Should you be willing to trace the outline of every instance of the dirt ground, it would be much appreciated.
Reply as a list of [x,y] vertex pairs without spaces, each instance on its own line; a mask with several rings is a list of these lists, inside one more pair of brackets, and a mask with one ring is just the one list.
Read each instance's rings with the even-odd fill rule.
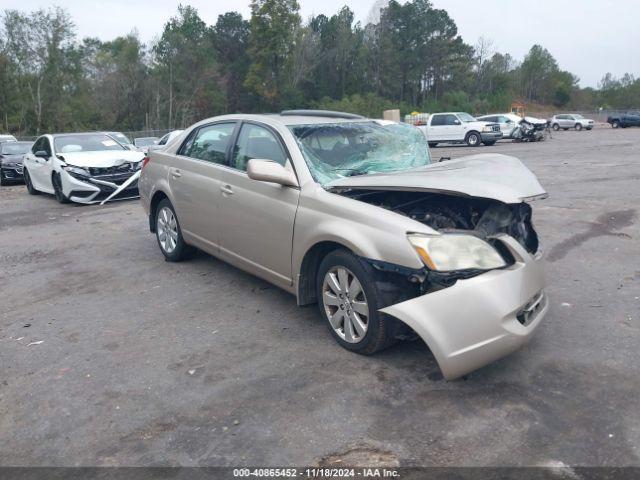
[[551,196],[534,204],[534,218],[548,262],[550,313],[527,347],[456,382],[443,381],[431,354],[422,342],[405,342],[372,357],[358,356],[339,348],[314,307],[297,308],[294,297],[205,254],[179,265],[164,262],[137,200],[98,206],[60,205],[49,195],[29,196],[23,185],[0,188],[0,465],[102,466],[107,465],[183,465],[192,466],[340,464],[343,459],[402,466],[625,465],[640,465],[640,129],[554,132],[554,139],[533,145],[501,142],[492,147],[436,147],[432,157],[494,152],[519,156],[537,175]]

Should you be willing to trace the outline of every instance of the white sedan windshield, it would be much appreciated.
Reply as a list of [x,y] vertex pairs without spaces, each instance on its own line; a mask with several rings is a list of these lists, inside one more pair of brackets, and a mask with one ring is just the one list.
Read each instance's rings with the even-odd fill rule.
[[54,137],[55,152],[62,153],[85,152],[116,150],[125,150],[125,148],[112,138],[103,134],[67,134]]
[[431,162],[425,137],[418,129],[412,126],[394,123],[386,125],[381,125],[372,121],[365,122],[349,122],[330,124],[293,125],[289,127],[296,139],[310,171],[316,181],[325,184],[343,177],[376,173],[408,170],[423,167]]

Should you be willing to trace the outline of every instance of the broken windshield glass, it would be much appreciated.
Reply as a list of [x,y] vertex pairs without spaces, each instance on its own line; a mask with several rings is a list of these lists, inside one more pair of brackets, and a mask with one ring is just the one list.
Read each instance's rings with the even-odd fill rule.
[[366,122],[346,122],[331,124],[294,125],[289,127],[296,139],[310,171],[314,179],[323,185],[339,178],[376,173],[402,171],[423,167],[431,162],[425,137],[420,130],[412,126],[398,123],[378,123],[374,121]]

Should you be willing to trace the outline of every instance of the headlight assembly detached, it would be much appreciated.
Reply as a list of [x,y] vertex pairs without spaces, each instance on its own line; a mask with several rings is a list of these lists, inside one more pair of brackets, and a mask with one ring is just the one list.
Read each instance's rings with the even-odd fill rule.
[[506,262],[493,247],[481,239],[471,235],[459,234],[446,234],[438,236],[433,236],[410,234],[407,238],[424,263],[429,269],[439,271],[451,271],[469,269],[480,269],[485,270],[499,268],[506,266]]
[[86,170],[82,168],[74,166],[68,165],[62,167],[64,170],[72,176],[79,179],[85,179],[90,176],[90,173]]

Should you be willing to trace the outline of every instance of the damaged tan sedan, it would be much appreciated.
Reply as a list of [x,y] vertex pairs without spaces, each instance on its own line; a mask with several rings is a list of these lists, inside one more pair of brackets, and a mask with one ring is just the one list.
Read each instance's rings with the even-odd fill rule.
[[312,111],[288,111],[272,115],[229,115],[207,119],[187,129],[162,151],[153,151],[144,163],[139,184],[141,199],[162,254],[170,261],[180,261],[199,248],[295,294],[299,305],[316,303],[336,341],[347,350],[370,355],[402,339],[421,337],[430,348],[446,379],[454,379],[512,352],[527,341],[548,310],[537,234],[533,227],[530,202],[547,195],[535,177],[517,158],[494,154],[475,155],[451,161],[432,164],[424,135],[414,127],[336,112]]

